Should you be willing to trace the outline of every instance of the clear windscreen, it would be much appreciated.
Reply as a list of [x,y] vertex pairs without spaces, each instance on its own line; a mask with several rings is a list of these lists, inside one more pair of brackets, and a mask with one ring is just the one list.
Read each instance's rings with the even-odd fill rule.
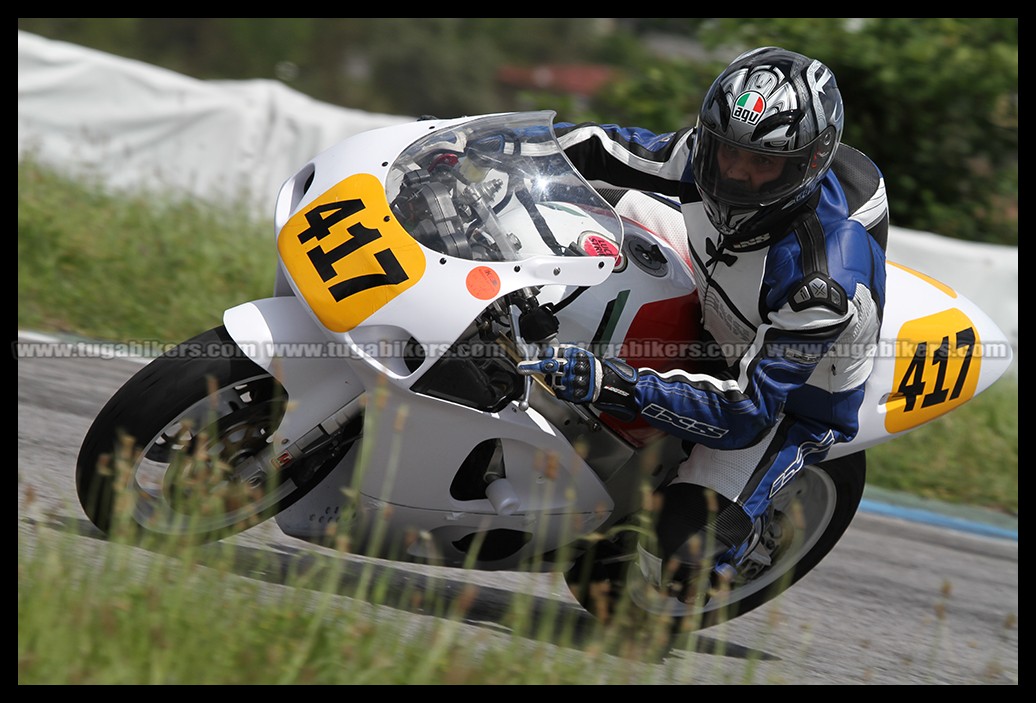
[[475,119],[448,129],[436,131],[408,146],[391,166],[387,182],[387,197],[395,216],[412,237],[428,248],[445,255],[476,261],[519,261],[535,256],[616,256],[621,248],[622,224],[612,209],[575,170],[562,152],[553,132],[551,111],[497,115]]

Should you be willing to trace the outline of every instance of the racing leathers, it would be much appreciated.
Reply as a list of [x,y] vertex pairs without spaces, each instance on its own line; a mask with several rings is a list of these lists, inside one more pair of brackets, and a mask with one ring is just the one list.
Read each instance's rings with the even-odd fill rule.
[[[690,160],[695,132],[691,127],[667,135],[612,125],[558,123],[554,129],[567,156],[586,179],[599,188],[634,189],[611,191],[618,212],[644,210],[645,199],[681,210],[702,310],[702,326],[722,356],[716,373],[638,369],[630,404],[650,424],[694,444],[663,494],[665,500],[657,531],[664,560],[674,555],[686,563],[702,557],[688,552],[688,536],[711,525],[719,546],[709,558],[735,562],[743,555],[754,529],[762,528],[774,496],[806,464],[822,461],[833,444],[850,440],[858,433],[858,415],[877,344],[885,290],[885,257],[888,217],[883,176],[869,158],[853,148],[840,144],[832,167],[813,194],[771,230],[735,244],[725,240],[710,223],[693,180]],[[704,498],[701,486],[716,492],[721,501]]]

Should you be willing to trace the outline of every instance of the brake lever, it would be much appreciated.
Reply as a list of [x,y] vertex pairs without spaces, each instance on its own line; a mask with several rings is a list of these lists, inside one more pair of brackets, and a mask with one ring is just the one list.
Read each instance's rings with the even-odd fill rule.
[[[509,313],[511,324],[512,335],[516,350],[520,353],[522,361],[530,361],[534,358],[530,353],[529,349],[520,332],[519,325],[519,313],[516,305],[512,304],[509,307]],[[532,388],[532,377],[527,375],[524,379],[523,395],[518,402],[519,409],[524,412],[529,408]]]

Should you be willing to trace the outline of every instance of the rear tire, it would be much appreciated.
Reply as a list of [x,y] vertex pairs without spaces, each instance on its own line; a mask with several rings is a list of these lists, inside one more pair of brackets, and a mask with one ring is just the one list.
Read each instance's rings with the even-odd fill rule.
[[583,607],[598,618],[607,621],[619,613],[671,616],[671,634],[707,628],[743,615],[774,599],[810,572],[837,544],[854,517],[863,494],[866,472],[865,455],[863,451],[804,468],[798,477],[775,497],[774,506],[784,515],[780,524],[786,528],[782,545],[775,553],[772,565],[762,567],[756,562],[745,562],[726,594],[698,605],[690,605],[663,594],[645,578],[644,573],[654,557],[638,548],[636,535],[629,530],[613,540],[600,542],[582,554],[565,574],[570,590]]

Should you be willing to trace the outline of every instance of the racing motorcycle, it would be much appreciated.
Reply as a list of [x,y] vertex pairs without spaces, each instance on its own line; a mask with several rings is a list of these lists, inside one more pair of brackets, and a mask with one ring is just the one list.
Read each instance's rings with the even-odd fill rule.
[[970,301],[925,274],[887,262],[887,306],[855,440],[833,447],[822,462],[806,464],[777,492],[769,519],[758,522],[750,549],[704,597],[686,603],[669,594],[645,518],[651,497],[686,455],[686,445],[640,420],[626,421],[558,399],[540,379],[518,373],[516,365],[547,344],[574,343],[638,366],[693,369],[700,360],[698,299],[681,219],[674,205],[647,193],[620,199],[618,210],[573,169],[553,136],[551,111],[415,121],[355,135],[319,154],[283,183],[274,207],[278,272],[272,296],[227,309],[222,324],[178,345],[140,369],[103,407],[84,439],[77,463],[76,490],[87,517],[106,534],[127,523],[138,533],[194,540],[219,540],[272,517],[285,534],[317,544],[347,544],[350,551],[374,557],[482,570],[555,570],[563,573],[579,603],[606,620],[624,597],[636,609],[701,628],[743,614],[774,598],[814,568],[838,541],[855,515],[865,483],[865,450],[952,411],[994,383],[1011,364],[1011,344],[996,324]]

